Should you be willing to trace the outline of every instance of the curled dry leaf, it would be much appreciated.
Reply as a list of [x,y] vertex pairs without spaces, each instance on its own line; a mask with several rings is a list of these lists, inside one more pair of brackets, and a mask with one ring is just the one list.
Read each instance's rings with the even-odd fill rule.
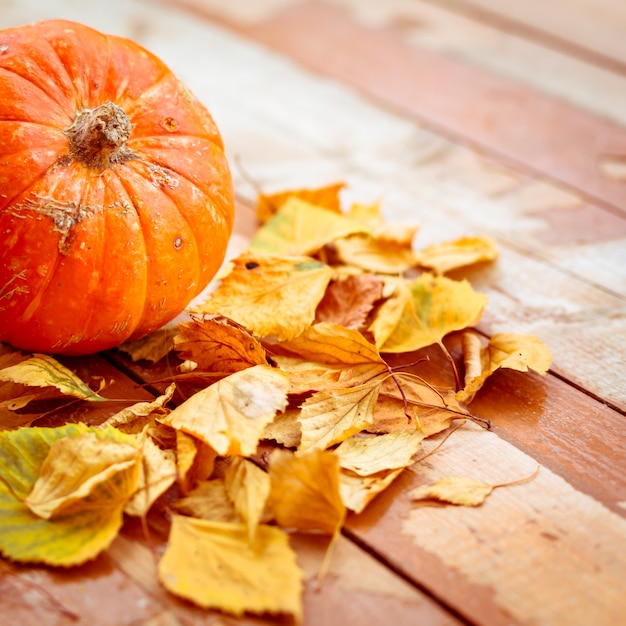
[[266,352],[260,342],[243,327],[226,318],[221,317],[214,319],[195,319],[178,325],[178,332],[174,340],[175,348],[181,358],[194,362],[200,371],[229,374],[258,364],[267,364]]
[[550,350],[537,336],[520,334],[502,333],[494,335],[489,341],[486,346],[482,347],[480,339],[475,333],[468,332],[464,334],[464,351],[466,372],[464,389],[457,392],[457,398],[461,401],[468,403],[472,401],[475,395],[482,387],[487,378],[498,369],[505,368],[525,372],[531,369],[543,376],[547,372],[552,361],[552,356]]
[[104,401],[105,399],[93,390],[70,370],[55,359],[47,355],[37,354],[16,364],[0,369],[0,381],[9,382],[38,387],[54,387],[64,394],[91,401]]
[[374,498],[383,491],[400,475],[404,468],[392,470],[385,470],[375,474],[365,476],[361,476],[348,470],[342,470],[339,478],[340,484],[340,493],[342,501],[346,508],[356,513],[361,513]]
[[176,327],[172,325],[161,328],[139,339],[124,343],[117,349],[126,354],[135,362],[143,360],[156,363],[170,353],[174,347],[174,338],[177,333]]

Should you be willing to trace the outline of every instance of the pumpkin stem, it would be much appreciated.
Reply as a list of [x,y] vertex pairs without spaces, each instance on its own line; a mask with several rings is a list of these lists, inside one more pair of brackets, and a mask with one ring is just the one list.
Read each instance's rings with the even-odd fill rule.
[[69,156],[89,167],[97,169],[102,169],[107,167],[112,163],[120,162],[133,156],[126,145],[132,131],[132,125],[127,115],[121,107],[112,102],[107,102],[93,109],[86,109],[78,113],[74,121],[64,132],[69,142]]

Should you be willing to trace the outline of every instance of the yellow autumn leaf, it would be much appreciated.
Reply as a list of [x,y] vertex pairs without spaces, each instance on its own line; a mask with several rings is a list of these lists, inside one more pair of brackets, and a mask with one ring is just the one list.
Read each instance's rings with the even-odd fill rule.
[[433,271],[437,274],[444,274],[452,270],[482,262],[496,260],[498,256],[497,245],[492,238],[485,236],[476,236],[474,237],[462,237],[456,240],[432,245],[423,249],[416,254],[418,264]]
[[180,430],[176,430],[176,464],[178,475],[178,480],[182,493],[186,493],[197,483],[210,477],[213,471],[217,454],[215,450],[209,445],[202,441]]
[[359,475],[348,470],[342,470],[339,477],[341,498],[346,508],[358,514],[362,512],[366,507],[375,497],[386,489],[400,474],[404,468],[399,468],[394,470],[384,470],[378,473],[365,476]]
[[242,457],[235,457],[225,471],[224,477],[226,493],[233,504],[235,509],[248,528],[249,542],[253,543],[257,529],[262,519],[270,489],[270,479],[268,474],[250,461]]
[[178,325],[178,332],[174,340],[175,349],[179,354],[180,358],[194,362],[199,370],[209,372],[231,373],[259,364],[267,364],[267,360],[265,350],[258,340],[245,329],[231,320],[222,317],[211,319],[195,319]]
[[159,580],[173,594],[192,601],[202,607],[217,609],[239,616],[247,612],[262,614],[288,614],[300,621],[302,609],[301,602],[303,574],[296,562],[295,554],[289,545],[287,535],[278,528],[262,525],[258,527],[254,540],[250,543],[246,525],[209,521],[174,515],[166,550],[158,565]]
[[282,411],[286,407],[289,382],[287,376],[278,370],[267,365],[258,365],[234,373],[212,385],[198,392],[173,410],[170,414],[162,419],[163,423],[194,436],[209,445],[220,455],[239,455],[248,456],[253,454],[267,424],[272,421],[277,412]]
[[388,367],[373,344],[367,341],[361,332],[328,322],[321,322],[308,328],[300,335],[291,340],[272,345],[273,358],[288,376],[291,384],[290,393],[294,394],[312,391],[327,391],[362,385],[380,376],[388,373]]
[[475,395],[482,387],[487,378],[498,369],[505,368],[525,372],[531,369],[543,376],[547,372],[552,361],[552,355],[547,346],[535,335],[505,333],[495,334],[483,349],[480,339],[475,333],[468,332],[464,334],[464,356],[466,372],[464,389],[457,392],[457,397],[460,401],[468,403],[472,401]]
[[[0,433],[0,552],[13,560],[27,562],[43,562],[51,565],[66,566],[79,564],[93,558],[106,549],[117,535],[123,520],[123,509],[136,487],[139,456],[134,437],[112,429],[95,429],[82,424],[70,424],[57,428],[23,428],[13,431]],[[135,461],[99,484],[91,484],[95,487],[85,498],[68,507],[63,513],[47,519],[32,512],[26,503],[54,444],[67,438],[80,437],[90,433],[102,442],[114,441],[133,457],[127,446],[135,447]],[[65,467],[76,479],[76,471]],[[85,470],[86,481],[90,473]]]
[[408,270],[416,265],[416,257],[410,245],[401,245],[395,239],[378,238],[374,236],[355,235],[337,240],[334,245],[339,259],[345,264],[357,267],[367,271],[383,274],[399,274]]
[[313,255],[326,245],[351,234],[367,232],[366,228],[360,223],[353,220],[346,216],[310,203],[295,197],[290,197],[274,215],[257,231],[250,244],[249,250],[260,253],[278,255]]
[[411,352],[433,344],[441,344],[443,337],[451,332],[464,329],[475,324],[480,318],[487,301],[486,296],[475,292],[467,280],[457,281],[447,278],[426,273],[409,282],[408,287],[412,297],[405,305],[397,325],[381,346],[377,337],[376,341],[382,352]]
[[260,193],[257,199],[257,219],[262,224],[272,217],[290,198],[294,197],[314,205],[337,213],[341,213],[341,203],[339,194],[345,186],[345,182],[339,182],[316,188],[310,188],[290,189],[270,194]]
[[378,348],[384,345],[387,340],[395,330],[406,310],[410,310],[412,306],[412,295],[408,281],[400,277],[384,276],[383,302],[379,305],[375,316],[368,329],[374,337],[375,343]]
[[339,458],[329,451],[316,450],[300,455],[295,455],[289,451],[277,449],[270,456],[269,471],[271,484],[268,507],[278,524],[285,528],[292,528],[302,531],[320,531],[333,535],[343,526],[346,514],[346,510],[339,493]]
[[435,500],[457,505],[470,506],[479,506],[493,490],[493,486],[489,484],[478,481],[469,477],[451,476],[447,476],[441,478],[431,485],[425,485],[409,492],[409,497],[413,500]]
[[243,523],[226,491],[224,478],[212,478],[214,479],[200,481],[188,494],[172,503],[171,508],[175,511],[193,517],[218,522]]
[[105,401],[106,399],[96,393],[74,373],[52,357],[41,354],[35,354],[30,358],[0,370],[0,381],[19,383],[27,386],[44,387],[54,387],[64,394],[91,401]]
[[539,465],[535,470],[528,476],[512,481],[495,484],[489,484],[464,476],[445,476],[439,479],[432,484],[419,487],[409,492],[409,496],[413,501],[424,500],[434,500],[456,505],[469,506],[480,506],[494,489],[519,485],[526,483],[536,476],[539,470]]
[[36,516],[46,519],[61,515],[78,502],[84,501],[95,493],[98,501],[114,506],[118,504],[116,497],[125,502],[136,489],[141,451],[136,441],[132,439],[122,443],[118,438],[100,436],[99,432],[94,431],[59,439],[52,444],[47,455],[40,468],[38,477],[24,503]]
[[150,438],[144,437],[142,441],[141,457],[137,485],[135,492],[124,508],[126,514],[134,516],[145,516],[158,498],[175,482],[177,474],[173,450],[159,448]]
[[333,270],[325,264],[306,256],[290,257],[255,255],[247,253],[234,260],[232,270],[223,280],[207,301],[192,310],[197,313],[219,314],[235,321],[258,337],[274,337],[280,340],[288,340],[300,334],[314,321],[316,308],[333,274]]
[[290,448],[295,448],[299,446],[302,434],[299,419],[300,412],[299,408],[292,409],[288,407],[285,411],[277,415],[265,428],[263,434],[263,439],[272,440],[285,447]]
[[412,464],[414,456],[420,448],[424,435],[414,429],[413,431],[397,431],[383,435],[355,436],[342,442],[333,452],[339,457],[341,468],[362,476],[370,475],[385,471],[404,468]]
[[302,434],[298,452],[305,452],[316,449],[325,449],[350,437],[354,434],[365,429],[373,423],[373,415],[380,388],[380,382],[375,380],[369,383],[344,389],[337,389],[330,391],[320,391],[315,393],[302,404],[299,419]]

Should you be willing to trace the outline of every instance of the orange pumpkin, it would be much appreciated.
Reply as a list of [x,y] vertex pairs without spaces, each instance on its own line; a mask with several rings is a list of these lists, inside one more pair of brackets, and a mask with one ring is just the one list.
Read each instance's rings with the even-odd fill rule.
[[26,350],[63,354],[85,354],[107,349],[152,332],[176,316],[209,282],[222,263],[232,228],[234,205],[232,181],[220,134],[210,114],[158,58],[130,40],[106,35],[78,23],[54,20],[0,31],[0,340]]

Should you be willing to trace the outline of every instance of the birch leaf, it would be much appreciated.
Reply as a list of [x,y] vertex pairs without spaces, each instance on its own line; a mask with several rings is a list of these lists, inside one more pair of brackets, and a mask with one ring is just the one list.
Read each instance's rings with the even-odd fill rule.
[[269,471],[271,484],[268,507],[279,525],[285,528],[294,528],[301,531],[312,531],[316,530],[333,535],[341,528],[345,520],[346,510],[339,493],[339,458],[329,451],[316,450],[300,455],[278,449],[273,452],[270,458]]
[[197,483],[210,477],[213,471],[217,454],[211,446],[196,438],[180,430],[176,430],[176,464],[178,475],[178,479],[182,493],[186,493]]
[[400,474],[404,468],[392,470],[386,470],[373,475],[361,476],[347,470],[342,470],[340,477],[340,492],[342,500],[346,508],[358,514],[362,512],[366,507],[375,497],[386,489]]
[[479,337],[474,333],[464,333],[464,351],[466,372],[465,379],[465,388],[457,393],[457,397],[460,401],[468,403],[472,401],[475,395],[482,387],[487,378],[498,369],[505,368],[525,372],[531,369],[542,375],[546,374],[552,361],[552,356],[550,351],[544,343],[535,335],[504,333],[496,334],[491,338],[486,346],[482,349]]
[[249,247],[251,251],[265,254],[290,255],[313,255],[326,245],[349,235],[366,231],[363,225],[343,215],[312,204],[295,197],[290,197],[285,203],[257,232],[253,238]]
[[408,286],[412,297],[405,305],[398,323],[380,348],[381,352],[411,352],[436,343],[440,344],[444,336],[452,332],[474,325],[480,318],[487,301],[486,295],[475,293],[468,281],[455,281],[445,277],[439,277],[426,273],[411,281]]
[[70,370],[48,355],[36,354],[30,358],[0,370],[0,381],[19,383],[27,386],[44,387],[54,387],[64,394],[91,401],[105,401],[106,399],[99,395]]
[[267,424],[272,421],[277,412],[282,411],[287,404],[288,379],[286,375],[274,368],[264,365],[258,365],[235,373],[196,393],[176,408],[162,420],[165,424],[194,436],[209,445],[220,455],[238,455],[249,456],[253,454]]
[[360,476],[366,476],[389,470],[404,468],[412,464],[414,456],[420,448],[421,442],[424,438],[424,434],[415,431],[400,431],[378,436],[353,437],[341,443],[333,452],[339,457],[341,468],[352,472]]
[[175,501],[172,505],[173,510],[194,517],[211,521],[233,523],[241,523],[242,521],[226,491],[224,478],[213,478],[215,479],[201,481],[185,496]]
[[385,274],[400,274],[408,270],[416,265],[416,257],[410,246],[398,245],[398,241],[361,235],[356,235],[335,241],[336,253],[343,263],[357,267],[370,272]]
[[417,262],[420,266],[427,268],[440,275],[452,270],[482,262],[496,260],[498,255],[497,247],[494,240],[485,236],[477,237],[463,237],[456,240],[428,246],[416,254]]
[[[138,462],[133,463],[98,484],[92,483],[94,487],[90,494],[60,514],[48,519],[36,515],[27,506],[25,500],[31,493],[54,444],[67,438],[80,437],[90,433],[100,441],[113,440],[133,456],[133,450],[127,450],[127,446],[134,447],[135,438],[110,429],[94,429],[82,424],[71,424],[58,428],[23,428],[15,431],[0,433],[0,550],[6,557],[22,562],[40,562],[60,566],[76,565],[93,558],[111,544],[122,524],[124,506],[136,487]],[[135,446],[135,458],[139,459],[138,450]]]
[[301,405],[301,413],[299,419],[302,433],[299,451],[304,452],[315,449],[325,449],[350,437],[354,434],[365,429],[373,423],[373,415],[380,388],[380,381],[376,381],[366,384],[343,389],[316,392]]
[[409,497],[413,500],[435,500],[457,505],[470,506],[480,506],[495,487],[468,477],[447,476],[441,478],[431,485],[426,485],[415,489],[409,492]]
[[220,314],[240,324],[258,337],[275,337],[279,340],[288,340],[300,334],[314,321],[316,309],[333,274],[332,268],[307,256],[289,257],[254,255],[247,253],[234,260],[232,270],[222,281],[206,302],[192,310],[197,313]]
[[345,182],[339,182],[316,188],[305,188],[281,191],[271,194],[260,193],[257,200],[257,219],[262,224],[272,217],[290,198],[297,198],[314,205],[331,211],[335,213],[341,213],[341,203],[339,194],[345,186]]
[[161,450],[150,438],[143,437],[141,459],[136,490],[124,509],[125,514],[136,516],[145,516],[155,501],[176,481],[176,465],[173,450]]
[[236,511],[247,526],[250,543],[254,542],[257,529],[262,519],[270,489],[270,479],[268,474],[250,461],[242,457],[233,458],[224,475],[226,492]]
[[246,525],[208,521],[174,515],[167,548],[158,565],[159,579],[169,591],[202,607],[222,610],[240,616],[247,612],[262,614],[290,614],[300,621],[302,612],[301,601],[303,575],[296,562],[295,554],[289,546],[286,534],[278,528],[263,525],[258,527],[254,542],[250,544]]

